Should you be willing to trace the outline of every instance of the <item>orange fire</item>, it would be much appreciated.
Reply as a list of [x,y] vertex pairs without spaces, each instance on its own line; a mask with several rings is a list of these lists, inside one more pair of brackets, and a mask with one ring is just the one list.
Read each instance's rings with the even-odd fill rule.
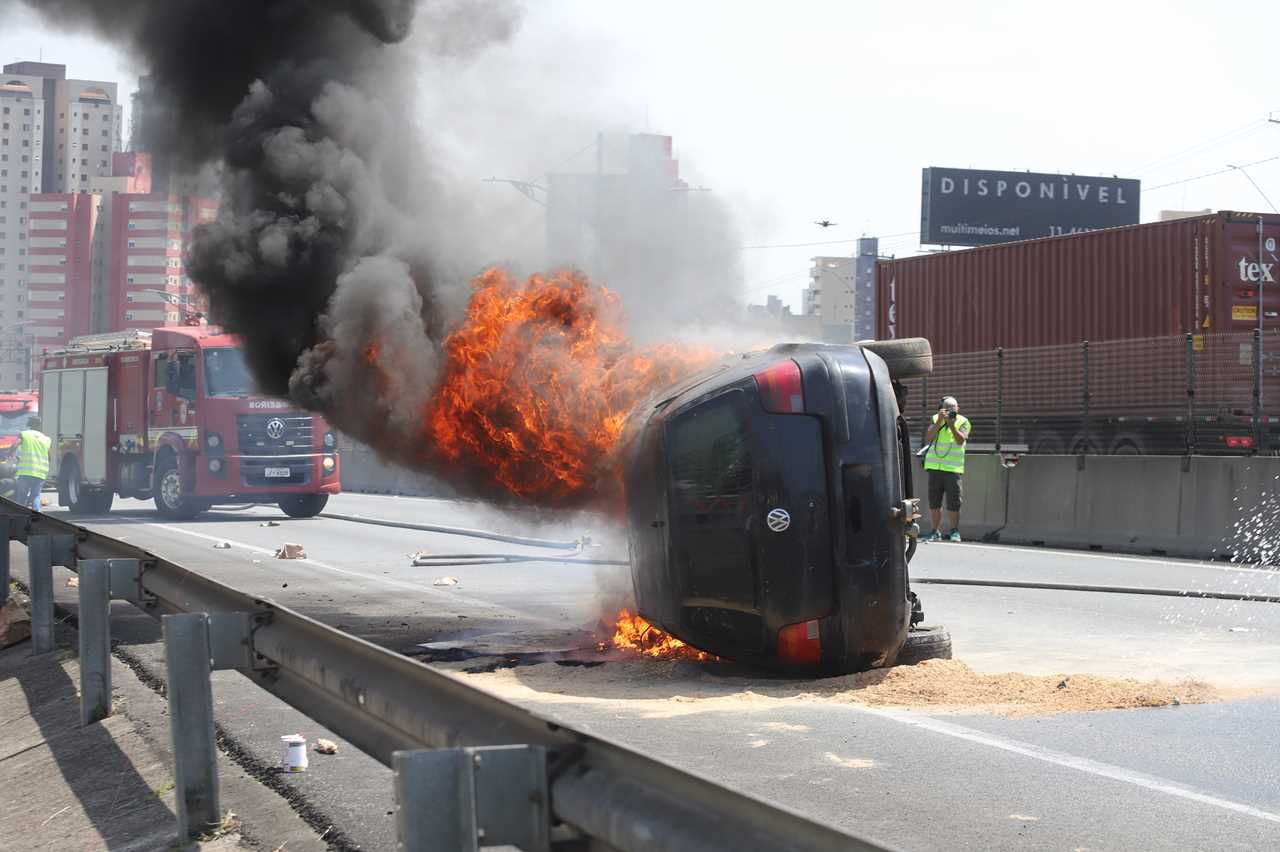
[[601,650],[612,648],[639,652],[643,655],[663,660],[687,659],[700,661],[715,660],[714,656],[690,646],[653,625],[641,616],[632,613],[624,607],[618,614],[611,639],[601,643]]
[[494,267],[472,280],[473,292],[463,324],[449,335],[444,344],[445,365],[441,384],[425,415],[426,436],[430,445],[450,463],[495,482],[517,497],[561,505],[615,495],[619,468],[618,445],[628,413],[642,399],[706,362],[710,353],[676,346],[637,347],[625,336],[619,297],[576,272],[565,270],[521,281]]

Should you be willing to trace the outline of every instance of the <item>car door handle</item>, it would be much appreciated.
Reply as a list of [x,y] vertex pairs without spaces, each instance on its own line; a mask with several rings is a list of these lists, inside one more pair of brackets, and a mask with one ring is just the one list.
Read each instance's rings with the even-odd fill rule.
[[665,526],[665,522],[660,520],[656,520],[651,523],[651,527],[655,528],[660,528]]

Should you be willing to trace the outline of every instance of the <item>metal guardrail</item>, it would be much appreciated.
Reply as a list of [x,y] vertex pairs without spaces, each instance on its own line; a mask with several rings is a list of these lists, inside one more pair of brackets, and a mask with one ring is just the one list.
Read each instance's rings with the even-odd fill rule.
[[[817,823],[790,810],[729,789],[618,744],[534,714],[408,658],[322,624],[268,600],[245,594],[137,547],[0,499],[0,510],[10,538],[27,544],[30,567],[34,653],[53,650],[52,564],[79,571],[82,722],[90,725],[110,712],[109,609],[111,599],[124,599],[163,623],[180,836],[197,836],[220,821],[209,674],[212,669],[233,669],[396,771],[397,825],[401,850],[471,849],[513,844],[529,852],[559,848],[637,850],[883,850],[889,847]],[[0,597],[8,592],[9,547],[0,556]]]

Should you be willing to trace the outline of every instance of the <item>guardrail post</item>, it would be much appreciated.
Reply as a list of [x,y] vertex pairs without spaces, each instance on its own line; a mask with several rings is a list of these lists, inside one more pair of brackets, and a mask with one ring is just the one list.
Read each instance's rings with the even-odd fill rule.
[[166,659],[169,714],[173,749],[178,833],[180,839],[196,837],[217,826],[221,820],[210,675],[211,666],[208,616],[204,612],[162,616],[162,627]]
[[81,560],[78,567],[79,581],[79,641],[81,708],[81,723],[86,726],[106,718],[111,712],[110,626],[109,618],[110,598],[109,588],[110,568],[108,559]]
[[472,852],[486,846],[516,846],[525,852],[547,852],[550,848],[550,810],[547,783],[546,748],[533,746],[506,746],[427,750],[397,751],[391,756],[395,779],[398,848],[404,852],[423,852],[446,849]]
[[29,536],[28,545],[29,578],[31,594],[32,654],[52,653],[54,645],[53,624],[52,550],[51,537],[46,535]]

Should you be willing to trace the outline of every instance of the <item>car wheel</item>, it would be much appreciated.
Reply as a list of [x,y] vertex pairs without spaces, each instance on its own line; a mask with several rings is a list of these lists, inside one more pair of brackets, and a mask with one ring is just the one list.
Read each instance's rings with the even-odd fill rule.
[[930,659],[952,659],[952,646],[950,634],[946,629],[940,626],[920,625],[909,630],[906,641],[899,652],[896,665],[912,665]]
[[158,513],[167,518],[175,520],[185,520],[193,518],[207,507],[184,493],[179,469],[176,458],[172,456],[166,456],[157,465],[154,492],[154,501]]
[[277,503],[284,513],[291,517],[298,518],[309,518],[314,517],[324,510],[329,495],[322,493],[290,495],[282,498]]
[[891,378],[897,380],[921,377],[932,374],[933,362],[930,342],[924,338],[905,338],[900,340],[866,341],[857,344],[862,348],[876,354],[886,363]]

